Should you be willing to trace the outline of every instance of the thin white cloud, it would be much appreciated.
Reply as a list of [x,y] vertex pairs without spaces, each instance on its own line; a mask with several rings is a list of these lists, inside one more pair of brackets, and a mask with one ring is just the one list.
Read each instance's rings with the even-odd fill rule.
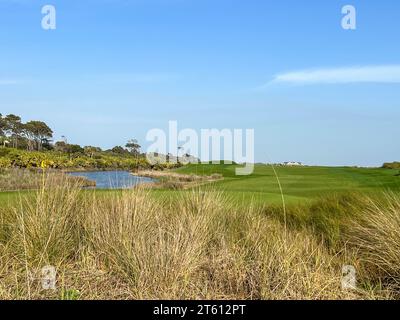
[[400,65],[383,65],[381,66],[366,66],[354,67],[334,68],[330,68],[298,71],[285,73],[276,75],[272,81],[266,84],[266,86],[273,84],[296,84],[301,85],[324,84],[338,84],[361,83],[400,83]]

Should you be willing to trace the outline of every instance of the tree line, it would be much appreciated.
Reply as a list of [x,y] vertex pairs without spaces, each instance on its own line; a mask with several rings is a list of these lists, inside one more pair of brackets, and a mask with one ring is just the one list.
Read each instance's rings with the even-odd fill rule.
[[23,123],[20,116],[12,114],[4,116],[0,113],[0,136],[2,145],[6,147],[21,148],[25,148],[28,150],[37,150],[39,151],[50,146],[51,139],[53,136],[53,132],[49,126],[45,122],[33,120]]
[[111,149],[104,151],[100,147],[88,146],[82,147],[77,144],[69,144],[66,140],[53,143],[53,130],[43,121],[32,120],[24,123],[19,115],[11,114],[3,116],[0,112],[0,142],[1,146],[32,151],[54,150],[62,153],[73,154],[84,154],[92,158],[97,154],[104,152],[122,156],[132,156],[139,157],[141,147],[136,139],[129,140],[124,147],[120,146],[116,146]]

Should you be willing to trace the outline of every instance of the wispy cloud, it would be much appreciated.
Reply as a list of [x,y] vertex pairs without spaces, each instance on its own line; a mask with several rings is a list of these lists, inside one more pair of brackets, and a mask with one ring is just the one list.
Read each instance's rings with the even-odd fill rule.
[[276,75],[273,80],[266,84],[264,87],[273,84],[293,84],[302,85],[325,84],[338,84],[361,83],[400,83],[400,65],[383,65],[379,66],[364,66],[335,68],[330,68],[307,70],[289,72]]

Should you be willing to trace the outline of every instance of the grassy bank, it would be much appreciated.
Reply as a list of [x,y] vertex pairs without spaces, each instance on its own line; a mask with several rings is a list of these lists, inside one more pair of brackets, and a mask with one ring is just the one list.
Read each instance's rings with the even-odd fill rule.
[[[182,298],[205,299],[353,299],[392,298],[398,295],[397,282],[399,278],[398,266],[400,262],[398,253],[400,222],[397,218],[400,211],[399,199],[395,196],[386,202],[371,202],[367,198],[330,200],[311,207],[305,205],[296,212],[284,212],[277,207],[268,207],[250,203],[245,208],[236,206],[230,197],[217,189],[195,190],[179,193],[173,200],[153,196],[149,190],[134,189],[110,193],[82,192],[80,182],[66,179],[55,187],[48,177],[43,188],[34,193],[22,194],[13,202],[0,208],[0,299],[41,298],[70,299],[175,299]],[[353,291],[342,291],[341,286],[341,265],[354,265],[357,271],[358,289]],[[56,290],[43,290],[41,284],[41,269],[48,264],[57,268]],[[339,228],[338,237],[331,241],[325,241],[332,236],[335,227]],[[327,213],[326,220],[316,217],[319,210],[320,216]],[[314,217],[305,218],[314,211]],[[385,227],[390,220],[390,229]]]
[[142,177],[147,177],[155,179],[155,182],[148,185],[153,189],[160,189],[181,190],[185,190],[207,185],[223,179],[223,175],[215,173],[209,176],[205,175],[196,175],[192,173],[188,174],[177,173],[171,170],[155,171],[143,170],[133,174]]
[[27,169],[20,169],[12,168],[8,169],[0,169],[0,201],[2,197],[1,193],[5,192],[27,190],[36,190],[41,188],[45,178],[52,182],[53,186],[59,185],[61,183],[66,179],[76,181],[80,183],[85,187],[95,186],[94,182],[84,178],[85,177],[79,177],[67,176],[64,178],[62,177],[63,173],[56,171],[46,171],[44,174],[42,170],[36,169],[29,170]]

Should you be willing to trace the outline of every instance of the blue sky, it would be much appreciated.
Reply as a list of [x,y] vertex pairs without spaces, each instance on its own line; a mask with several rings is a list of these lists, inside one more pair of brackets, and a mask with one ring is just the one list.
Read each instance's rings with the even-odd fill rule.
[[[400,100],[400,2],[396,0],[371,1],[261,0],[70,0],[0,0],[0,112],[20,114],[24,121],[35,119],[46,121],[55,131],[55,140],[65,134],[69,141],[83,145],[98,145],[105,148],[124,144],[129,138],[137,138],[146,146],[145,138],[147,131],[153,128],[167,128],[168,120],[177,120],[180,128],[254,128],[256,161],[300,161],[310,164],[333,165],[379,165],[386,161],[400,160],[399,136]],[[55,5],[57,12],[57,30],[45,32],[41,27],[41,7],[47,4]],[[357,30],[341,29],[341,8],[348,3],[357,8]]]

